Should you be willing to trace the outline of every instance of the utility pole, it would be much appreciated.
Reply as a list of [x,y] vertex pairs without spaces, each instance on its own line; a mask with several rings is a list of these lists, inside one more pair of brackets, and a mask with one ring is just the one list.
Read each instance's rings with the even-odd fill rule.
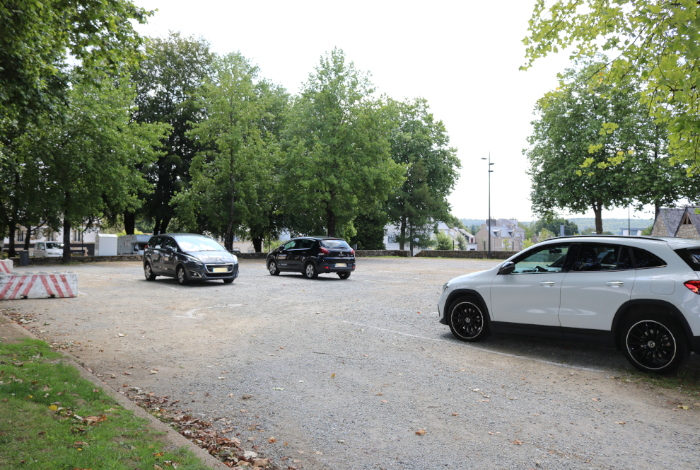
[[[490,167],[495,164],[490,162],[490,152],[489,150],[488,165],[488,222],[488,259],[491,259],[491,239],[492,235],[491,230],[491,223],[490,202],[490,175],[493,171]],[[487,158],[482,158],[482,160],[487,160]]]

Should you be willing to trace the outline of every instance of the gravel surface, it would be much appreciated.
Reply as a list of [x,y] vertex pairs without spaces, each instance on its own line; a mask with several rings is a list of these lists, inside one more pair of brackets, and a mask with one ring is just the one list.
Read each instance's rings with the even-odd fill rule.
[[[231,286],[216,282],[180,287],[173,279],[143,280],[141,263],[103,263],[70,267],[80,275],[78,299],[24,300],[3,304],[21,314],[34,314],[33,331],[52,342],[73,346],[71,352],[120,392],[134,386],[180,402],[176,406],[233,430],[247,449],[253,449],[281,463],[305,469],[570,468],[700,468],[700,427],[697,406],[685,411],[676,406],[689,398],[679,393],[611,379],[630,367],[621,353],[609,348],[496,334],[473,346],[453,339],[447,327],[437,322],[437,302],[443,282],[456,275],[489,268],[495,262],[463,259],[358,259],[358,270],[345,282],[332,275],[309,281],[298,274],[269,275],[262,260],[241,260],[241,275]],[[700,369],[700,357],[692,355],[688,367]]]

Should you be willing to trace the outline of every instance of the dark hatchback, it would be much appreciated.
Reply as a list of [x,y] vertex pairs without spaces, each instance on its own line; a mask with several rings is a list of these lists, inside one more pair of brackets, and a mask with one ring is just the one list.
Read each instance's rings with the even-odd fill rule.
[[158,276],[164,276],[175,277],[179,284],[183,285],[192,281],[221,280],[225,283],[232,283],[238,275],[239,266],[237,257],[229,252],[215,240],[203,235],[182,233],[184,234],[164,234],[151,237],[145,249],[143,258],[144,266],[144,274],[147,280],[152,281]]
[[267,255],[267,268],[271,275],[277,275],[281,272],[300,272],[307,278],[311,279],[316,278],[319,274],[330,273],[337,273],[341,279],[347,279],[355,269],[355,252],[343,239],[328,237],[302,237],[292,239]]

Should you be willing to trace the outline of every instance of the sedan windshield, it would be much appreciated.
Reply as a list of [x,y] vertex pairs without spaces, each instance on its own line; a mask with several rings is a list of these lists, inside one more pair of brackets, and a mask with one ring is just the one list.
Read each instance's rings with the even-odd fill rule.
[[210,238],[202,236],[184,236],[175,238],[180,248],[185,252],[217,251],[225,251],[227,250],[214,240]]
[[64,245],[63,243],[53,242],[48,242],[46,245],[47,249],[63,249]]
[[339,248],[350,249],[350,246],[343,240],[323,240],[321,243],[322,246],[326,248]]

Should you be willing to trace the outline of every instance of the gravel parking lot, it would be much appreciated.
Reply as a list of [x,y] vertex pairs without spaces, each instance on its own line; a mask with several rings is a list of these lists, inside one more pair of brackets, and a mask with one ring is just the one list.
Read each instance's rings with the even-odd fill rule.
[[[679,393],[611,379],[630,367],[620,352],[601,347],[501,335],[473,346],[454,340],[447,327],[438,323],[436,306],[442,284],[453,276],[494,266],[495,262],[460,259],[359,259],[357,271],[345,282],[332,275],[308,281],[299,274],[268,275],[263,260],[241,260],[240,276],[231,286],[216,282],[180,287],[173,279],[144,280],[140,263],[103,263],[70,267],[80,275],[78,299],[22,300],[2,305],[24,315],[34,314],[33,331],[52,342],[74,345],[72,352],[110,386],[123,392],[133,385],[180,402],[176,405],[233,430],[244,443],[281,463],[305,469],[570,468],[700,468],[700,407],[679,410],[676,404],[689,398]],[[692,355],[688,366],[700,370],[700,357]]]

